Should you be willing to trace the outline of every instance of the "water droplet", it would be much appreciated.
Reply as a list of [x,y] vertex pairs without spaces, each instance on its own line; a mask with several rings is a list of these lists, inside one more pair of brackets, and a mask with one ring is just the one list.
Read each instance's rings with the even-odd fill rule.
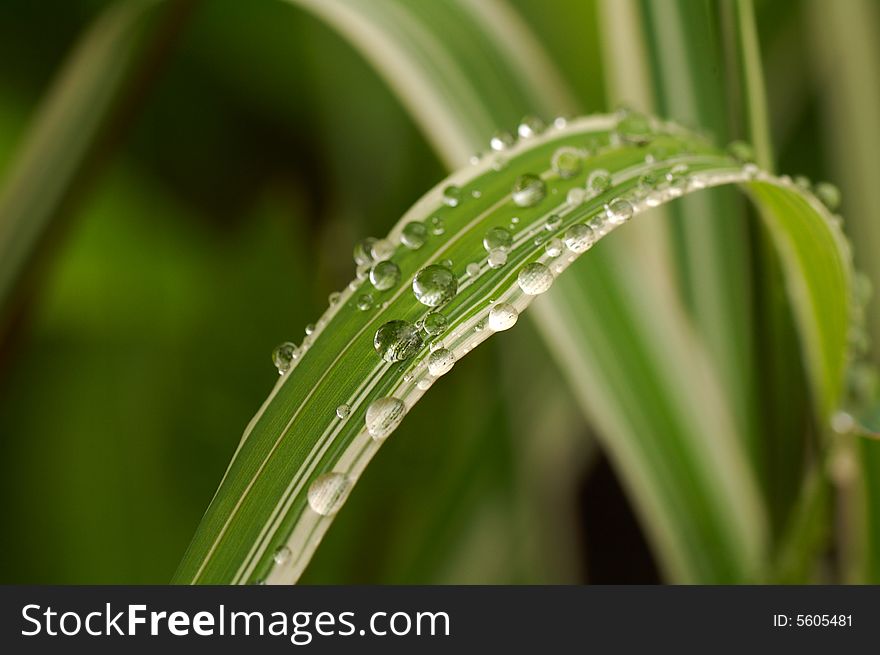
[[854,431],[856,427],[855,421],[851,415],[844,411],[837,411],[831,418],[831,427],[834,432],[838,434],[845,435]]
[[336,410],[336,414],[339,419],[346,419],[350,415],[351,409],[348,404],[340,404]]
[[759,167],[753,163],[748,163],[743,166],[742,170],[748,179],[754,179],[759,175],[760,171]]
[[282,375],[290,370],[292,363],[297,357],[296,345],[290,342],[284,342],[275,348],[272,353],[272,360],[279,374]]
[[594,231],[589,225],[581,223],[573,226],[566,232],[564,240],[566,247],[573,252],[580,253],[589,249],[595,241],[595,235]]
[[456,359],[454,354],[445,348],[441,348],[434,351],[429,355],[428,362],[428,369],[431,375],[438,377],[443,375],[453,368]]
[[310,335],[314,333],[316,328],[314,324],[310,323],[305,326],[305,333],[306,335]]
[[372,284],[376,289],[381,291],[389,289],[395,286],[400,281],[401,273],[399,267],[394,263],[390,261],[380,261],[372,267],[369,277]]
[[728,154],[729,154],[740,163],[743,164],[755,161],[755,152],[751,144],[740,140],[735,140],[728,144],[727,149]]
[[328,297],[328,301],[329,305],[334,305],[338,303],[341,297],[341,292],[331,292]]
[[454,208],[460,204],[462,197],[462,191],[457,185],[448,185],[443,191],[443,199],[446,205]]
[[385,439],[400,424],[406,413],[406,407],[402,400],[392,397],[385,397],[373,401],[369,406],[365,414],[365,423],[368,433],[375,439]]
[[358,265],[356,271],[356,276],[358,280],[363,280],[367,278],[369,274],[370,267],[367,263],[362,265]]
[[431,385],[433,381],[432,378],[426,376],[420,379],[417,383],[418,389],[423,390],[427,390]]
[[479,276],[480,272],[480,266],[477,262],[472,262],[467,265],[466,269],[466,273],[471,277],[475,278]]
[[500,152],[514,145],[515,141],[514,135],[507,131],[497,131],[492,137],[490,141],[490,146],[492,150]]
[[566,127],[568,123],[568,119],[563,116],[559,116],[554,119],[553,124],[557,129],[562,129]]
[[580,173],[582,166],[582,161],[580,152],[576,149],[572,147],[560,147],[554,154],[551,161],[552,169],[563,179],[569,179]]
[[530,138],[539,134],[545,130],[545,124],[541,119],[534,116],[527,116],[523,118],[518,126],[517,131],[521,138]]
[[547,255],[553,258],[558,257],[562,253],[563,245],[562,240],[555,238],[547,242],[545,249]]
[[273,560],[276,565],[282,565],[288,561],[291,555],[291,549],[285,545],[281,545],[274,553],[273,556]]
[[427,239],[428,235],[428,228],[421,222],[414,221],[406,224],[401,232],[400,239],[401,243],[408,248],[415,250],[421,248]]
[[642,114],[637,112],[629,112],[618,122],[617,129],[617,133],[621,140],[625,142],[641,146],[646,144],[652,139],[652,128],[649,118]]
[[533,242],[535,246],[539,246],[543,244],[549,237],[548,233],[542,231],[533,238]]
[[475,199],[477,199],[481,198],[482,194],[480,190],[476,189],[475,189],[471,191],[471,197]]
[[518,177],[512,189],[512,199],[517,206],[524,207],[530,207],[535,205],[542,201],[546,194],[546,186],[543,180],[539,177],[533,174],[525,174]]
[[394,253],[395,247],[391,242],[385,239],[374,240],[371,249],[372,259],[377,262],[389,259],[392,255]]
[[353,251],[354,262],[359,266],[368,265],[372,263],[372,246],[378,240],[372,237],[367,237],[356,244]]
[[453,264],[453,263],[452,259],[447,258],[442,260],[439,263],[440,265],[449,269],[452,270]]
[[437,264],[426,267],[419,271],[414,278],[412,287],[416,299],[423,304],[430,307],[437,307],[451,300],[457,292],[458,283],[456,277],[448,267]]
[[495,269],[502,267],[507,261],[507,251],[500,249],[494,249],[488,253],[487,261],[490,268]]
[[628,200],[621,198],[610,201],[606,207],[606,216],[611,223],[617,225],[624,223],[632,217],[634,209],[632,204]]
[[511,304],[501,302],[494,305],[490,310],[488,320],[488,324],[489,328],[496,332],[510,329],[517,322],[518,316],[518,312]]
[[547,291],[551,286],[553,282],[553,275],[549,268],[542,263],[534,262],[526,265],[519,271],[517,281],[519,286],[526,295],[539,295]]
[[566,202],[573,207],[579,205],[583,203],[586,197],[586,190],[579,187],[572,187],[568,192],[566,198]]
[[436,236],[444,235],[445,231],[445,223],[441,216],[435,216],[431,218],[431,233]]
[[446,316],[437,311],[432,311],[426,315],[423,321],[423,329],[430,335],[438,335],[446,329],[448,322]]
[[417,328],[409,322],[402,320],[392,320],[381,326],[374,335],[374,346],[378,354],[387,362],[405,361],[415,355],[422,346],[422,338]]
[[358,297],[357,302],[357,308],[362,311],[367,311],[373,308],[374,302],[372,296],[368,294],[363,294]]
[[806,191],[810,190],[811,186],[811,182],[809,178],[803,175],[799,175],[794,178],[795,185],[801,189]]
[[834,185],[828,182],[818,182],[815,186],[814,193],[819,200],[831,211],[835,211],[839,207],[841,200],[841,194],[838,188]]
[[483,246],[487,252],[497,249],[507,250],[512,245],[512,236],[508,230],[502,227],[493,227],[487,231],[483,239]]
[[311,484],[307,493],[308,502],[313,511],[324,516],[333,515],[341,508],[350,493],[353,483],[351,479],[343,473],[329,472],[319,475]]
[[610,188],[612,181],[608,171],[603,169],[598,169],[591,172],[587,180],[587,188],[594,196],[605,192]]
[[547,218],[543,228],[548,231],[554,231],[560,226],[562,222],[562,218],[557,214],[550,214]]
[[658,185],[659,180],[655,174],[649,172],[641,175],[638,181],[638,187],[641,192],[649,192],[655,189]]

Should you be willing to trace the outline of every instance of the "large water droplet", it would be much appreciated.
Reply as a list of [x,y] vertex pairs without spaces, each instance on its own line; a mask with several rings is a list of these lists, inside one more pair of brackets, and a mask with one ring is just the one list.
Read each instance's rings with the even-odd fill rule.
[[414,356],[422,346],[422,338],[417,328],[409,322],[402,320],[394,320],[386,323],[379,328],[375,334],[374,341],[374,346],[378,354],[387,362],[403,361]]
[[609,189],[611,185],[611,178],[607,170],[602,169],[598,169],[591,172],[587,180],[587,188],[593,195],[597,195],[603,193]]
[[385,397],[376,400],[369,405],[365,414],[365,423],[368,433],[375,439],[383,439],[393,432],[403,419],[406,413],[406,407],[402,400],[392,397]]
[[356,244],[353,251],[354,262],[359,266],[367,265],[373,262],[372,248],[377,239],[371,237],[367,237]]
[[459,205],[462,199],[462,191],[457,185],[448,185],[443,191],[443,199],[446,205],[451,207],[455,207]]
[[541,263],[535,262],[525,265],[519,272],[517,280],[518,284],[524,293],[528,295],[539,295],[547,291],[551,286],[553,282],[553,275],[549,268]]
[[517,131],[520,137],[525,138],[530,138],[539,134],[545,130],[545,124],[541,119],[534,116],[527,116],[523,118],[518,126]]
[[572,147],[565,146],[557,149],[552,158],[551,163],[552,169],[563,179],[569,179],[575,176],[581,171],[582,165],[581,155],[579,151]]
[[621,198],[610,201],[606,207],[606,215],[610,223],[617,225],[624,223],[632,217],[634,209],[631,203],[628,200]]
[[372,259],[377,262],[389,259],[394,254],[395,247],[391,242],[386,239],[379,239],[372,242],[371,251]]
[[470,277],[475,278],[479,276],[480,272],[480,266],[477,262],[473,262],[468,264],[466,268],[466,272]]
[[431,375],[438,377],[443,375],[451,370],[456,360],[455,355],[450,351],[444,348],[441,348],[434,351],[429,355],[428,362],[428,369]]
[[288,371],[292,367],[292,362],[296,359],[297,355],[296,345],[290,342],[284,342],[275,348],[272,353],[272,360],[279,374],[282,375]]
[[370,280],[373,286],[380,291],[389,289],[395,286],[399,282],[401,275],[399,267],[394,263],[390,261],[380,261],[371,268],[370,275]]
[[490,141],[490,146],[492,150],[500,152],[514,145],[515,141],[515,137],[509,131],[497,131],[492,137]]
[[488,320],[488,325],[490,329],[497,332],[509,329],[517,322],[518,316],[518,312],[511,304],[501,302],[494,305],[490,310]]
[[319,475],[311,484],[307,493],[308,502],[313,511],[324,516],[333,515],[341,508],[350,493],[353,483],[351,479],[343,473],[329,472]]
[[400,239],[402,244],[408,248],[415,250],[422,247],[426,241],[428,236],[428,228],[421,222],[414,221],[406,224],[401,233]]
[[430,335],[438,335],[446,329],[448,322],[447,317],[438,311],[432,311],[426,315],[423,321],[423,329]]
[[567,248],[573,252],[578,253],[584,252],[592,246],[595,241],[595,234],[592,228],[586,224],[577,224],[568,229],[565,235],[564,241]]
[[428,307],[437,307],[451,300],[456,294],[458,285],[456,277],[448,267],[435,264],[424,268],[417,273],[413,281],[413,291],[417,300]]
[[521,207],[530,207],[535,205],[542,201],[546,194],[546,186],[543,180],[535,174],[525,174],[518,177],[512,189],[512,198],[515,204]]
[[487,231],[483,239],[483,246],[487,252],[497,249],[507,250],[512,245],[512,235],[508,230],[502,227],[493,227]]
[[351,407],[347,404],[342,404],[337,407],[336,412],[337,417],[341,419],[345,419],[349,416],[351,411]]
[[501,248],[490,251],[487,258],[487,262],[490,268],[495,269],[502,267],[507,261],[507,252]]
[[839,207],[841,200],[841,194],[838,188],[834,185],[828,182],[823,181],[816,184],[814,189],[814,193],[819,200],[831,211],[835,211]]

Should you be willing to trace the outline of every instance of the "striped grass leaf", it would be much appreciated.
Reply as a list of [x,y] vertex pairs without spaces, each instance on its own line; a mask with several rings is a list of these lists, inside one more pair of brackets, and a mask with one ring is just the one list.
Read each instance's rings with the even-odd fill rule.
[[[652,121],[648,162],[645,147],[620,138],[617,116],[596,116],[553,126],[452,175],[419,200],[384,239],[369,243],[373,261],[337,296],[290,360],[281,362],[284,375],[249,426],[175,578],[186,583],[288,583],[296,580],[365,466],[415,402],[455,362],[493,334],[512,327],[520,313],[593,243],[648,209],[707,187],[738,183],[759,208],[777,245],[803,339],[808,366],[822,414],[828,417],[839,399],[846,357],[850,275],[849,255],[836,222],[819,201],[786,179],[780,179],[741,164],[675,125]],[[615,298],[594,296],[590,312],[616,314]],[[415,292],[423,283],[427,294],[420,303]],[[645,313],[640,323],[651,328],[651,314]]]

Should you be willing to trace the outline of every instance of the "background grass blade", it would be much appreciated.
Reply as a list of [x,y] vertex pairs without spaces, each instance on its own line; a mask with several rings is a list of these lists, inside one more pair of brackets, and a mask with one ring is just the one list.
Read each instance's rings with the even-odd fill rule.
[[110,136],[122,116],[132,108],[121,101],[143,88],[153,67],[189,9],[190,2],[162,3],[158,0],[128,0],[113,5],[82,38],[77,48],[58,75],[8,172],[0,194],[0,312],[0,319],[8,320],[8,303],[22,272],[52,220],[56,217],[72,190],[83,178],[102,138]]
[[[414,221],[442,220],[447,231],[415,251],[398,244],[391,258],[404,274],[402,284],[379,295],[376,312],[357,309],[359,294],[374,292],[368,281],[357,280],[332,304],[307,340],[294,368],[286,374],[249,427],[179,571],[178,582],[290,582],[297,578],[332,520],[337,504],[325,512],[323,504],[307,498],[332,470],[342,501],[387,434],[373,440],[364,426],[365,410],[379,398],[396,397],[409,409],[435,379],[424,370],[429,348],[421,346],[411,362],[388,365],[374,355],[371,334],[389,319],[415,321],[426,312],[409,291],[409,280],[424,265],[450,258],[459,278],[460,293],[443,309],[450,322],[441,343],[459,358],[500,328],[487,308],[507,303],[522,311],[534,297],[523,293],[516,282],[521,267],[531,261],[546,262],[558,275],[577,255],[559,256],[548,254],[534,236],[563,237],[572,226],[588,218],[597,235],[606,234],[620,224],[606,204],[625,195],[637,210],[704,187],[736,181],[747,184],[779,239],[779,244],[808,345],[816,351],[816,383],[833,403],[845,354],[846,326],[823,311],[830,306],[846,315],[849,276],[833,222],[816,200],[802,196],[799,189],[767,177],[752,182],[739,165],[688,136],[658,136],[655,141],[674,154],[668,159],[646,166],[641,147],[609,145],[616,121],[611,116],[580,120],[525,141],[512,150],[503,169],[496,172],[496,158],[491,156],[446,180],[418,202],[389,234],[389,243],[397,243],[404,226]],[[464,272],[468,264],[486,260],[481,241],[488,227],[507,225],[517,215],[516,236],[505,265],[494,269],[482,263],[478,278]],[[548,166],[551,155],[563,146],[574,148],[586,138],[609,144],[594,154],[577,148],[578,157],[588,158],[574,176],[560,177]],[[587,171],[604,168],[614,176],[614,187],[582,202],[562,200],[586,183]],[[510,190],[521,175],[540,171],[546,185],[546,194],[527,204],[513,202]],[[642,173],[665,174],[683,163],[691,176],[683,186],[648,188],[638,186]],[[704,457],[727,457],[715,444],[704,449]],[[563,219],[547,232],[545,221],[557,212]],[[351,411],[336,419],[332,408],[346,403]],[[663,340],[645,343],[657,353],[667,347]],[[457,189],[454,207],[445,203],[450,187]],[[602,309],[614,315],[614,297],[609,297]],[[805,270],[821,261],[820,276]],[[730,577],[743,573],[730,561]],[[734,532],[718,536],[737,540]]]

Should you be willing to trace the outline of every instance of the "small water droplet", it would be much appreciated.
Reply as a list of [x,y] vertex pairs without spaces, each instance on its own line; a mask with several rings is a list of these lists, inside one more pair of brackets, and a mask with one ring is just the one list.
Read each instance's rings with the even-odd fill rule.
[[351,409],[348,404],[340,404],[336,409],[336,414],[339,419],[346,419],[350,415]]
[[567,248],[573,252],[580,253],[589,249],[595,241],[595,235],[594,231],[589,225],[581,223],[572,226],[565,234],[564,241]]
[[526,295],[539,295],[547,291],[551,286],[553,282],[553,274],[547,266],[541,263],[535,262],[526,265],[519,271],[517,281],[519,286]]
[[480,266],[477,262],[473,262],[468,264],[466,268],[466,272],[470,277],[475,278],[479,276],[480,272]]
[[657,188],[659,180],[655,174],[649,172],[641,175],[638,181],[638,187],[641,192],[649,192]]
[[488,253],[487,261],[490,268],[495,269],[502,267],[507,261],[507,252],[502,249],[494,249]]
[[535,174],[525,174],[518,177],[512,189],[512,199],[517,206],[524,207],[530,207],[534,206],[543,200],[546,194],[546,186],[543,180]]
[[736,160],[740,163],[743,164],[755,161],[755,152],[751,144],[741,140],[736,140],[729,143],[727,147],[727,152]]
[[512,243],[512,235],[508,230],[502,227],[493,227],[487,231],[483,239],[483,246],[487,252],[497,249],[508,250]]
[[490,141],[490,145],[491,149],[498,152],[503,151],[514,145],[515,141],[514,135],[507,131],[501,131],[495,132]]
[[573,207],[580,205],[585,201],[586,195],[586,190],[579,187],[573,187],[568,192],[566,198],[566,202]]
[[372,284],[376,289],[381,291],[389,289],[397,285],[400,280],[401,274],[399,267],[394,262],[388,261],[380,261],[372,267],[369,277]]
[[362,265],[358,265],[356,271],[356,276],[358,280],[363,280],[368,277],[370,268],[369,264],[364,264]]
[[480,190],[476,189],[475,189],[471,191],[471,197],[475,199],[477,199],[481,198],[482,194]]
[[448,185],[443,191],[443,199],[446,205],[451,207],[455,207],[459,205],[462,199],[462,191],[457,185]]
[[612,182],[611,177],[607,170],[602,169],[598,169],[591,172],[587,180],[587,188],[593,196],[603,193],[609,189]]
[[510,329],[517,322],[518,316],[518,312],[511,304],[501,302],[494,305],[490,310],[488,320],[488,324],[489,328],[496,332]]
[[373,401],[369,406],[365,414],[365,424],[368,432],[375,440],[383,439],[393,432],[403,419],[406,413],[406,407],[402,400],[394,397],[385,397]]
[[745,174],[748,179],[755,179],[759,175],[760,171],[759,167],[753,163],[746,163],[742,168],[743,173]]
[[819,200],[831,211],[835,211],[839,206],[841,202],[841,194],[837,186],[831,183],[822,181],[815,184],[814,193]]
[[812,185],[810,180],[808,177],[801,175],[794,177],[794,184],[801,189],[806,191],[810,190]]
[[291,555],[291,549],[285,545],[281,545],[274,553],[273,556],[273,560],[276,565],[282,565],[288,561]]
[[372,237],[367,237],[356,244],[353,251],[353,255],[356,265],[362,266],[371,264],[373,259],[372,252],[372,246],[378,240]]
[[557,116],[553,121],[553,125],[558,129],[562,129],[566,127],[568,123],[568,119],[563,116]]
[[624,223],[632,217],[634,209],[632,204],[628,200],[621,198],[610,201],[606,207],[606,215],[608,219],[612,224],[617,225]]
[[557,214],[550,214],[547,218],[543,228],[548,231],[554,231],[560,226],[562,222],[562,218]]
[[316,328],[314,324],[310,323],[305,326],[305,333],[306,335],[310,335],[314,333]]
[[419,271],[414,278],[412,287],[416,299],[421,303],[430,307],[437,307],[451,300],[457,292],[458,286],[457,278],[448,267],[437,264],[426,267]]
[[367,311],[373,308],[374,302],[373,297],[369,294],[363,294],[358,297],[357,302],[357,308],[361,311]]
[[378,354],[387,362],[405,361],[415,355],[422,346],[422,338],[417,328],[406,320],[393,320],[386,323],[379,328],[374,337],[374,346]]
[[284,342],[275,348],[272,353],[272,360],[279,374],[282,375],[290,369],[294,360],[296,359],[297,355],[296,345],[290,342]]
[[451,370],[456,360],[455,355],[450,351],[444,348],[440,348],[430,353],[428,360],[428,370],[432,376],[439,377]]
[[442,217],[438,216],[431,217],[431,233],[436,236],[442,236],[445,232],[445,223]]
[[400,239],[401,243],[408,248],[415,250],[421,248],[428,238],[428,229],[422,222],[414,221],[406,224],[401,232]]
[[517,131],[521,138],[530,138],[539,134],[545,130],[545,124],[541,119],[534,116],[527,116],[523,118],[518,126]]
[[432,311],[426,315],[423,321],[423,329],[430,335],[436,335],[441,333],[447,328],[448,320],[445,315],[437,311]]
[[545,249],[547,255],[553,258],[558,257],[562,253],[563,245],[562,241],[558,238],[554,238],[547,242]]
[[433,381],[432,378],[426,376],[420,379],[417,383],[418,389],[423,390],[427,390],[431,385]]
[[353,483],[349,477],[342,473],[334,472],[329,472],[319,475],[311,484],[307,493],[308,502],[313,511],[324,516],[333,515],[341,508],[350,493]]
[[331,292],[328,297],[328,301],[329,305],[334,305],[338,303],[341,297],[341,292]]
[[572,147],[565,146],[556,150],[552,157],[551,164],[553,170],[563,179],[569,179],[580,173],[582,166],[582,161],[580,152],[576,149]]

